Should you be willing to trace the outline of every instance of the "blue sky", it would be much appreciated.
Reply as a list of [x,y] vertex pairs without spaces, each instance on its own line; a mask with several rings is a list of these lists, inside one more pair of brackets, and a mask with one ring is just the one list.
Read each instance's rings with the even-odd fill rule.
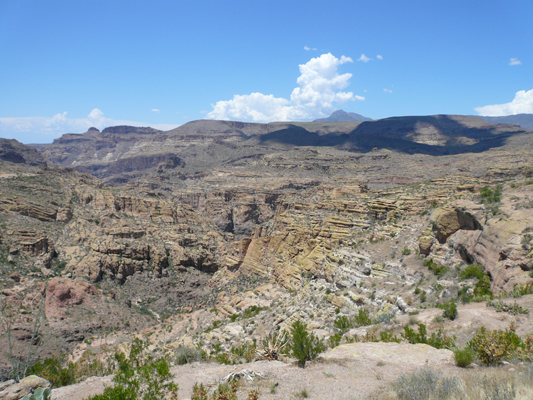
[[340,108],[375,119],[403,115],[464,114],[504,115],[533,112],[533,1],[450,0],[288,1],[269,0],[225,1],[86,1],[78,0],[54,1],[0,0],[0,137],[15,138],[26,143],[47,143],[64,133],[85,132],[89,126],[103,127],[122,123],[169,129],[191,120],[211,118],[264,122],[283,119],[308,120],[325,116]]

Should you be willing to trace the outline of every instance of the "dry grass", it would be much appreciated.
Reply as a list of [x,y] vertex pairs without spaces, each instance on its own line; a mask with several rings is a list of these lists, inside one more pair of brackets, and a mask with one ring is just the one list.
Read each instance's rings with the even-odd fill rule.
[[469,372],[460,376],[447,376],[440,372],[431,369],[425,368],[412,374],[399,377],[393,384],[386,388],[373,394],[367,400],[416,400],[421,399],[436,400],[533,400],[533,363],[512,371],[496,368],[484,368]]

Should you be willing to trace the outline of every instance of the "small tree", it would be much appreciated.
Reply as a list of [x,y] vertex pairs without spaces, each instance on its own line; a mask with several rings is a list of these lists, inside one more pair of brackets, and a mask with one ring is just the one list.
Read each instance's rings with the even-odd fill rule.
[[298,365],[304,369],[306,361],[317,359],[319,354],[325,351],[326,347],[322,341],[312,334],[308,333],[307,329],[307,325],[297,319],[292,325],[290,330],[291,338],[291,353],[298,361]]

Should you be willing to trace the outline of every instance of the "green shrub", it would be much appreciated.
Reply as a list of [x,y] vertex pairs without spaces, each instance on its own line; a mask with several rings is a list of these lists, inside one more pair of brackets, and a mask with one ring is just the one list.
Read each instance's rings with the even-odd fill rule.
[[49,381],[54,388],[74,384],[76,381],[76,369],[73,363],[69,363],[66,368],[63,368],[59,360],[55,358],[47,358],[42,362],[38,362],[28,369],[27,375],[37,375]]
[[451,320],[455,320],[458,316],[458,312],[456,303],[452,300],[448,302],[440,305],[439,308],[440,308],[444,309],[443,316],[445,318],[447,318]]
[[443,276],[448,270],[449,269],[444,266],[442,266],[437,264],[430,259],[428,258],[424,260],[423,264],[431,271],[436,275],[439,277]]
[[502,185],[497,185],[494,190],[492,190],[488,187],[483,187],[480,192],[482,203],[488,204],[493,203],[498,203],[501,201],[502,189],[503,189]]
[[325,351],[325,346],[322,340],[320,340],[312,334],[307,332],[307,325],[299,320],[297,320],[292,325],[291,330],[290,328],[291,342],[290,347],[291,355],[298,360],[298,365],[303,368],[306,362],[312,360],[316,359],[321,352]]
[[450,349],[455,346],[455,336],[450,337],[445,334],[442,328],[438,331],[431,334],[431,336],[427,336],[427,329],[425,325],[421,323],[418,323],[418,332],[408,326],[409,325],[404,326],[404,333],[401,334],[403,338],[407,341],[412,344],[427,344],[431,346],[439,349],[443,348]]
[[472,264],[467,266],[464,270],[459,273],[461,279],[464,280],[473,278],[477,278],[478,280],[482,279],[485,274],[483,266],[479,264]]
[[394,333],[392,329],[388,330],[390,331],[381,331],[380,334],[380,341],[383,342],[392,342],[399,343],[401,342],[401,338],[397,337]]
[[354,319],[357,326],[367,326],[372,324],[372,321],[367,310],[361,308],[358,312]]
[[328,338],[328,344],[330,348],[333,348],[338,347],[342,339],[342,335],[338,334],[340,333],[335,333]]
[[178,386],[170,381],[174,377],[170,372],[170,366],[166,358],[154,359],[150,356],[143,356],[143,352],[147,344],[136,338],[133,343],[128,357],[121,353],[116,353],[115,357],[118,363],[119,367],[118,371],[113,379],[114,387],[106,387],[103,394],[90,397],[89,400],[158,400],[164,398],[164,393],[171,393],[175,398],[178,390]]
[[460,301],[464,304],[472,302],[474,298],[474,295],[468,292],[471,287],[469,286],[465,286],[459,290],[457,296]]
[[402,251],[402,255],[409,255],[411,254],[411,250],[409,248],[405,247]]
[[490,277],[489,276],[485,274],[476,284],[474,288],[474,295],[478,297],[487,296],[492,299],[492,293],[490,289],[491,285]]
[[342,332],[344,332],[348,330],[353,327],[353,323],[348,317],[343,315],[344,316],[339,316],[335,319],[334,323],[334,327],[341,331]]
[[454,359],[457,366],[464,368],[471,364],[473,362],[475,354],[474,353],[470,347],[466,347],[463,349],[458,349],[454,350]]

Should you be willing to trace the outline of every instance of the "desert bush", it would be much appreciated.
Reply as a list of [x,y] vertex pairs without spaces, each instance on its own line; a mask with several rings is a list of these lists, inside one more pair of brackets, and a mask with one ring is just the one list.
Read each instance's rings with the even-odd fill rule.
[[468,342],[468,346],[472,349],[483,364],[490,365],[498,364],[505,358],[509,358],[517,349],[522,344],[522,340],[515,332],[516,328],[512,323],[509,328],[505,330],[500,330],[488,331],[483,327],[478,330],[472,339]]
[[443,316],[445,318],[447,318],[451,320],[455,320],[457,318],[458,314],[457,306],[454,300],[453,299],[448,302],[440,305],[438,307],[444,309]]
[[514,286],[512,291],[508,293],[508,296],[511,297],[516,298],[524,296],[529,294],[533,294],[533,283],[528,283],[530,284],[522,285],[516,285]]
[[392,329],[388,330],[390,331],[381,331],[380,334],[380,341],[383,342],[392,342],[399,343],[401,342],[401,338],[397,337],[394,333]]
[[474,353],[470,347],[466,347],[463,349],[458,349],[454,350],[454,359],[457,366],[464,368],[471,364],[473,362],[475,354]]
[[244,343],[239,346],[232,347],[230,351],[234,358],[236,362],[252,362],[255,357],[257,350],[255,341],[251,343]]
[[203,384],[198,385],[196,382],[193,387],[193,391],[192,393],[191,400],[208,400],[208,392],[206,388],[205,388]]
[[427,334],[427,329],[425,325],[421,323],[418,323],[418,332],[415,332],[415,330],[407,325],[404,327],[404,331],[401,335],[406,341],[412,344],[427,344],[438,349],[444,348],[449,349],[454,348],[455,344],[455,337],[447,336],[442,328],[438,331],[432,333],[430,337]]
[[488,186],[484,187],[480,190],[480,195],[483,203],[485,204],[498,203],[501,201],[502,189],[503,189],[502,185],[498,185],[493,189],[495,190],[491,190]]
[[312,360],[316,359],[321,352],[325,351],[325,346],[322,340],[320,340],[312,334],[307,332],[307,325],[299,320],[297,320],[292,325],[290,330],[291,340],[290,349],[292,357],[293,355],[298,361],[298,365],[303,368],[306,362]]
[[66,367],[63,368],[60,361],[56,358],[48,358],[41,362],[38,362],[29,368],[27,372],[28,375],[37,375],[49,381],[54,388],[74,384],[76,381],[77,373],[75,365],[72,363],[68,363]]
[[372,320],[369,316],[369,312],[366,310],[361,308],[360,310],[359,308],[358,314],[354,317],[355,323],[359,326],[367,326],[372,324]]
[[142,355],[147,344],[136,338],[132,344],[128,357],[122,353],[116,353],[115,356],[119,366],[117,373],[113,379],[114,387],[107,387],[102,395],[91,396],[88,400],[158,400],[166,398],[167,394],[171,399],[177,399],[177,393],[178,389],[177,385],[171,382],[173,376],[170,372],[170,366],[166,358],[154,359],[149,355]]
[[485,274],[476,284],[474,288],[474,294],[476,297],[480,297],[487,296],[492,299],[492,293],[490,289],[491,285],[490,277],[489,276]]
[[488,300],[486,306],[494,308],[496,312],[507,312],[512,315],[525,314],[529,314],[529,309],[524,308],[515,302],[512,306],[505,303],[501,300]]
[[458,291],[457,298],[464,304],[471,303],[474,299],[474,295],[468,292],[470,288],[471,290],[471,286],[464,286]]
[[353,322],[346,316],[342,315],[337,317],[336,318],[334,322],[334,327],[341,331],[341,332],[345,332],[351,328],[353,327]]
[[340,333],[335,333],[328,338],[328,344],[330,348],[333,348],[338,347],[342,339],[342,335],[338,334]]
[[185,346],[181,346],[176,349],[175,354],[175,364],[182,365],[196,361],[200,361],[206,358],[205,353],[201,350],[197,348]]
[[459,273],[460,278],[463,280],[468,279],[475,278],[479,280],[482,279],[485,274],[483,266],[480,264],[469,264],[464,270]]
[[436,275],[439,277],[443,276],[448,270],[449,269],[444,266],[442,266],[437,264],[427,257],[423,262],[424,265],[431,271]]

